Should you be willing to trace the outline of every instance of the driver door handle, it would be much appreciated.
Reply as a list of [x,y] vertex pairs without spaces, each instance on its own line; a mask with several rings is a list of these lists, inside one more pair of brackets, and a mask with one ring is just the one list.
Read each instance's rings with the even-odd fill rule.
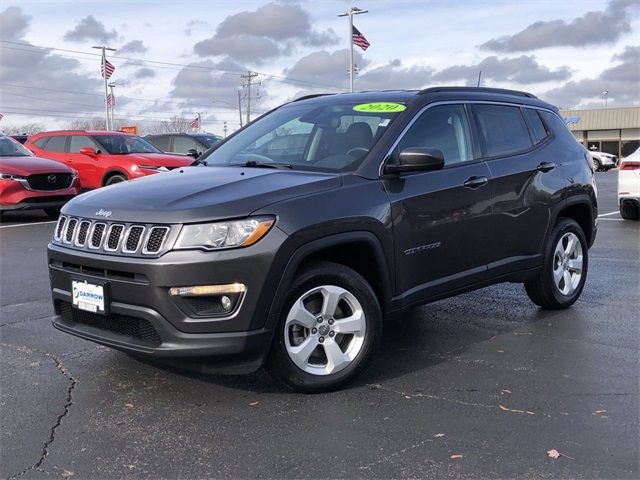
[[472,176],[464,182],[464,186],[468,188],[475,189],[479,188],[487,184],[489,182],[488,181],[487,177],[479,176]]
[[551,162],[542,162],[537,166],[537,170],[541,172],[548,172],[556,168],[556,164]]

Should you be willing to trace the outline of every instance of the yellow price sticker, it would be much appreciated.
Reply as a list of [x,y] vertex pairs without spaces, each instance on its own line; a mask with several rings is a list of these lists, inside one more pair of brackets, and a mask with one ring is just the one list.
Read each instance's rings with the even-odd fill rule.
[[387,113],[395,113],[400,112],[406,109],[405,105],[399,103],[389,102],[376,102],[372,103],[359,104],[353,107],[353,111],[364,112]]

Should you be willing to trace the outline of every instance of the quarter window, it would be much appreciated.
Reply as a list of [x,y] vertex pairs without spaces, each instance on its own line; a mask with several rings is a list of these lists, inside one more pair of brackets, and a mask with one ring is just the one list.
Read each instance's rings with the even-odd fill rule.
[[467,161],[473,159],[471,142],[468,124],[464,106],[460,105],[442,105],[427,109],[414,123],[400,141],[398,147],[398,153],[409,147],[427,147],[442,150],[446,165]]
[[531,138],[519,107],[515,107],[498,105],[474,105],[474,110],[484,148],[484,153],[490,157],[512,154],[528,149],[532,146]]
[[531,134],[535,143],[538,143],[547,137],[548,133],[537,111],[533,109],[529,108],[525,108],[523,111],[530,129]]
[[46,144],[46,150],[52,152],[65,152],[65,147],[67,136],[51,136]]

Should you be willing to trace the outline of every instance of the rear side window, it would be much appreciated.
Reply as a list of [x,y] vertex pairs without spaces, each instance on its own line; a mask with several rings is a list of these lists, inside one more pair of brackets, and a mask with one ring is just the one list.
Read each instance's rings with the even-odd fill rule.
[[533,109],[529,108],[525,108],[523,111],[530,129],[531,134],[535,143],[538,143],[548,136],[548,133],[537,111]]
[[528,149],[532,146],[531,138],[519,107],[515,107],[498,105],[474,105],[473,107],[480,132],[484,153],[490,157],[512,154]]
[[400,141],[397,149],[398,153],[409,147],[428,147],[442,150],[446,165],[467,161],[473,159],[469,128],[464,107],[460,105],[442,105],[427,109],[414,123]]
[[52,136],[46,144],[46,150],[52,152],[65,152],[65,147],[67,136]]
[[162,137],[154,137],[146,138],[146,139],[160,150],[164,152],[170,151],[169,150],[170,136],[164,136]]

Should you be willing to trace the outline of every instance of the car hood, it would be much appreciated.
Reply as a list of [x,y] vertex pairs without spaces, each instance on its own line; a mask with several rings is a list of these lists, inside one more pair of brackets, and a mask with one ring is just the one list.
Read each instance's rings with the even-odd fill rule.
[[590,153],[601,157],[612,158],[616,155],[614,155],[602,152],[596,151],[591,151]]
[[72,170],[62,163],[55,161],[33,156],[0,156],[0,173],[7,173],[15,175],[26,176],[34,174],[57,173],[70,173]]
[[256,210],[280,201],[338,187],[342,184],[342,175],[259,168],[227,167],[190,167],[149,176],[88,192],[67,203],[62,212],[72,215],[91,218],[100,218],[95,214],[101,210],[101,217],[105,219],[105,212],[110,212],[107,218],[112,221],[151,223],[184,223],[246,217]]
[[181,155],[175,155],[160,153],[134,153],[125,155],[127,159],[134,161],[142,165],[161,166],[172,168],[189,166],[195,161],[192,157]]

